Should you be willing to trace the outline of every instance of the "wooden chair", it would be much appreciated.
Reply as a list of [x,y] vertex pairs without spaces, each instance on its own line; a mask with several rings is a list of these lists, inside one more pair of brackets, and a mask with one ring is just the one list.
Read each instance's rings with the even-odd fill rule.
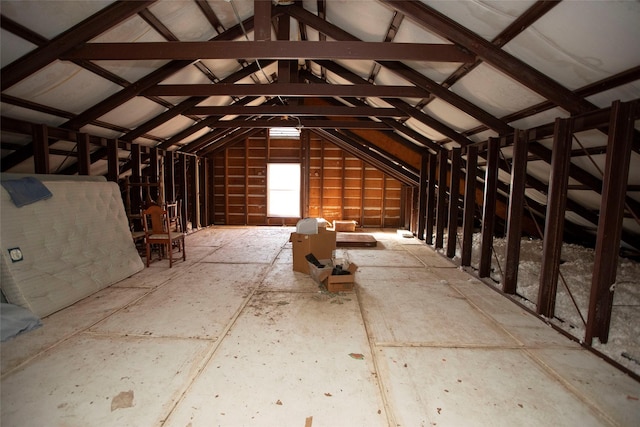
[[[146,256],[146,265],[149,266],[151,255],[151,245],[162,245],[168,252],[170,268],[172,267],[173,257],[173,245],[177,246],[179,252],[182,252],[184,262],[186,259],[184,233],[172,231],[169,221],[169,217],[167,211],[160,206],[156,205],[152,205],[143,211],[143,222],[145,234]],[[161,250],[160,255],[161,260],[163,256]]]
[[165,203],[165,208],[167,212],[169,220],[170,227],[173,232],[183,232],[182,228],[182,224],[180,214],[180,201],[179,201]]

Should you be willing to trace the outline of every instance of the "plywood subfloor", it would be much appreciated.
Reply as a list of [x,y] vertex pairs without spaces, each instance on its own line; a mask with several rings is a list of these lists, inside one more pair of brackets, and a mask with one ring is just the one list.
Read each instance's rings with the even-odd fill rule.
[[636,426],[640,417],[640,385],[440,256],[419,241],[398,236],[394,230],[372,232],[379,244],[374,248],[339,248],[336,255],[358,263],[355,293],[330,294],[320,289],[309,276],[291,270],[290,227],[215,227],[187,236],[187,262],[177,261],[170,270],[166,261],[156,262],[138,274],[44,319],[42,328],[2,344],[1,425],[14,426],[331,426],[542,426]]

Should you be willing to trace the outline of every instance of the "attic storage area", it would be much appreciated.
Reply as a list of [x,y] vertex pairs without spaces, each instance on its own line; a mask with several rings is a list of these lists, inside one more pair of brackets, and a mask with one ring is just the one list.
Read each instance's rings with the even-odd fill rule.
[[[3,309],[1,324],[29,330],[1,343],[1,425],[395,425],[636,425],[640,415],[640,276],[638,262],[640,247],[640,50],[640,4],[626,1],[343,1],[331,0],[0,1],[2,199],[1,236]],[[336,238],[367,235],[376,239],[376,247],[330,246],[334,261],[357,268],[347,292],[329,292],[328,280],[296,270],[296,226],[302,217],[357,223],[356,232],[335,232]],[[172,210],[170,226],[186,241],[182,254],[172,245],[153,252],[147,268],[143,210],[154,203]],[[271,210],[279,188],[269,173],[282,164],[301,174],[282,177],[293,209]],[[11,192],[26,179],[37,186],[30,203],[18,208]],[[287,128],[295,137],[269,135],[273,128]],[[320,226],[315,240],[334,236]]]

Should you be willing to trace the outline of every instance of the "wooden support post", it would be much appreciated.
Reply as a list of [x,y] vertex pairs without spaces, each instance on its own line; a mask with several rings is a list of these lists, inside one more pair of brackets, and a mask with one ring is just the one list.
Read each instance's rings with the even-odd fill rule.
[[517,287],[517,281],[520,252],[520,244],[522,232],[522,220],[524,209],[528,147],[528,140],[525,132],[519,131],[515,131],[514,136],[513,155],[511,169],[511,176],[508,212],[505,255],[506,263],[504,277],[502,287],[503,291],[508,294],[515,294]]
[[446,219],[446,199],[448,158],[447,151],[443,149],[438,154],[438,178],[437,201],[436,226],[436,232],[435,247],[436,249],[443,248],[444,231]]
[[190,156],[188,170],[189,168],[189,186],[191,190],[190,194],[188,194],[189,205],[191,206],[190,214],[190,218],[192,225],[192,229],[196,229],[200,227],[199,218],[199,183],[198,185],[199,177],[199,169],[198,158],[195,156]]
[[207,158],[199,158],[200,167],[199,170],[199,186],[200,198],[199,196],[200,204],[200,226],[205,227],[209,225],[208,216],[208,200],[209,202],[207,187],[208,189],[208,165]]
[[84,133],[76,133],[76,140],[78,156],[77,163],[78,161],[78,174],[81,175],[86,176],[90,175],[90,168],[91,164],[90,153],[90,138],[88,134]]
[[539,291],[537,305],[537,313],[547,317],[553,317],[555,309],[555,303],[563,237],[565,216],[566,198],[568,186],[572,141],[572,119],[556,119],[555,125],[551,164],[551,172],[549,180],[549,191],[546,212],[542,260]]
[[446,253],[448,258],[454,258],[456,249],[459,206],[458,199],[459,199],[461,156],[461,148],[453,148],[450,153],[451,161],[451,169],[450,176],[451,178],[449,194],[449,203],[448,234],[447,249]]
[[271,41],[271,1],[259,0],[254,0],[254,41]]
[[181,211],[182,229],[185,233],[187,231],[188,215],[189,210],[188,207],[189,198],[188,200],[187,169],[187,156],[184,154],[178,154],[178,167],[179,171],[176,178],[177,184],[176,198],[181,200]]
[[[278,19],[277,36],[278,40],[290,40],[290,16],[285,14],[279,16]],[[278,60],[278,83],[291,83],[291,60]]]
[[302,212],[303,218],[309,218],[309,207],[310,177],[311,172],[310,163],[310,132],[306,130],[302,130],[300,135],[301,141],[301,180],[302,178],[301,186],[302,190],[301,199]]
[[426,218],[425,231],[425,239],[427,244],[432,245],[433,243],[433,232],[435,221],[435,212],[436,190],[435,184],[437,165],[437,155],[429,154],[429,162],[427,188]]
[[481,249],[479,269],[479,277],[489,277],[491,269],[491,261],[496,210],[497,189],[499,161],[499,139],[495,138],[489,138],[488,143],[486,171],[485,172],[485,181],[482,222],[481,239]]
[[34,159],[34,169],[37,174],[50,174],[50,167],[48,133],[48,126],[43,124],[41,125],[33,125],[33,131]]
[[418,217],[417,236],[419,240],[424,240],[427,205],[427,186],[428,176],[429,158],[427,153],[423,153],[421,157],[420,178],[418,194]]
[[211,157],[207,159],[207,178],[206,185],[208,197],[208,212],[207,210],[208,219],[207,226],[215,224],[215,198],[216,194],[215,179],[215,157]]
[[469,146],[467,150],[465,184],[464,207],[463,220],[463,229],[461,266],[470,266],[472,257],[473,239],[475,212],[476,205],[475,201],[476,193],[477,167],[478,151],[477,146]]
[[130,161],[131,165],[131,172],[130,183],[134,184],[132,192],[130,193],[131,197],[131,206],[132,214],[138,214],[141,212],[143,199],[142,194],[142,185],[134,185],[142,183],[141,174],[141,164],[142,160],[141,153],[141,149],[139,144],[131,144],[131,157]]
[[623,103],[617,100],[612,106],[603,183],[600,215],[597,232],[594,266],[589,303],[589,309],[585,339],[586,343],[590,346],[594,337],[598,337],[601,343],[607,343],[608,339],[617,270],[618,257],[624,212],[626,192],[633,141],[635,117],[640,111],[633,111],[638,108],[639,103]]
[[[152,147],[149,151],[149,171],[150,183],[155,184],[159,184],[159,152],[157,147]],[[148,197],[152,199],[154,202],[158,202],[159,198],[158,187],[156,186],[149,186],[147,190],[148,192]]]
[[107,180],[118,183],[119,178],[119,169],[118,146],[118,139],[107,139],[107,155],[108,163]]
[[171,202],[176,202],[175,179],[175,151],[166,151],[164,154],[164,181],[165,197],[166,201]]

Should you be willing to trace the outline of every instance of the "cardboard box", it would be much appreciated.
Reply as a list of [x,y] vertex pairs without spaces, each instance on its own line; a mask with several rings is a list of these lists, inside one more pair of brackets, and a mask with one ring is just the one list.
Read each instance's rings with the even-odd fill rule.
[[322,268],[319,268],[308,262],[311,277],[318,283],[326,286],[327,290],[332,293],[345,292],[353,291],[353,289],[355,282],[355,274],[358,268],[355,263],[349,263],[347,270],[352,274],[346,275],[332,275],[333,265],[330,259],[319,259],[320,263],[326,266]]
[[335,231],[342,232],[355,232],[356,228],[357,222],[353,220],[335,220],[334,223],[334,227]]
[[310,275],[309,264],[305,257],[311,253],[319,259],[331,259],[336,248],[336,232],[325,228],[318,228],[318,234],[307,234],[291,233],[290,240],[292,242],[293,260],[293,270]]

